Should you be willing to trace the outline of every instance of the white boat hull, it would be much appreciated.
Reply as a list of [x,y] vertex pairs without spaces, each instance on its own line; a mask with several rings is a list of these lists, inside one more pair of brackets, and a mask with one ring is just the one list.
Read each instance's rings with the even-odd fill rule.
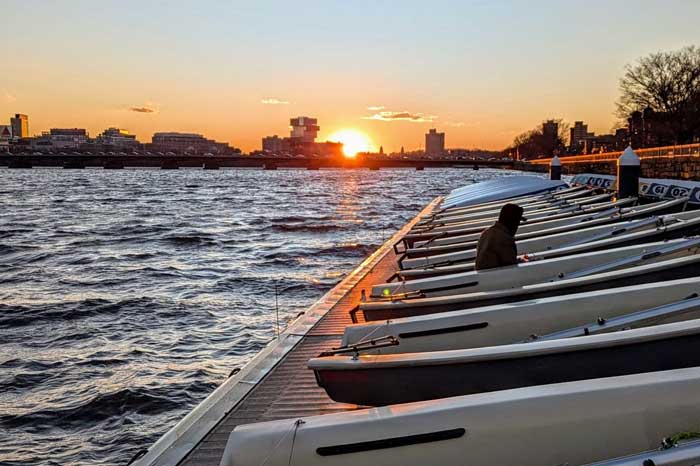
[[400,344],[363,352],[367,354],[385,354],[448,350],[508,344],[523,340],[534,334],[543,335],[586,324],[600,317],[608,319],[643,309],[669,304],[695,294],[700,295],[700,276],[677,280],[549,297],[520,302],[462,310],[353,325],[346,327],[342,341],[342,346],[350,346],[365,340],[393,336]]
[[229,438],[220,466],[355,466],[365,464],[400,466],[439,464],[443,466],[480,466],[509,465],[530,466],[580,464],[628,454],[657,447],[666,436],[696,428],[700,414],[700,367],[670,371],[533,387],[414,403],[329,415],[237,426]]

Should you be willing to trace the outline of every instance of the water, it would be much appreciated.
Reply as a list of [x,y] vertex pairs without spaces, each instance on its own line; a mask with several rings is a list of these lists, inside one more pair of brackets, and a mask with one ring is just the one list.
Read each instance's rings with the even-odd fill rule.
[[0,170],[0,465],[55,464],[65,465],[124,464],[140,449],[150,445],[275,336],[275,285],[279,294],[281,325],[314,302],[437,195],[472,181],[510,174],[496,170],[264,171],[48,170]]

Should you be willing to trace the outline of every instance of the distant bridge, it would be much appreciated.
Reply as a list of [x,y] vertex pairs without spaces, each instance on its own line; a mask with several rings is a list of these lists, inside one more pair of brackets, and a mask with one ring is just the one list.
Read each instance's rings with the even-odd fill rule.
[[413,168],[420,170],[427,168],[472,168],[476,167],[513,168],[513,162],[508,160],[454,160],[423,158],[373,158],[366,157],[333,159],[315,158],[290,158],[246,156],[146,155],[137,154],[119,155],[63,154],[9,154],[0,154],[0,167],[17,168],[50,167],[60,167],[70,169],[92,168],[119,169],[136,167],[169,169],[190,168],[216,169],[227,168],[256,168],[272,170],[280,168],[299,168],[312,170],[324,168],[364,168],[374,170],[385,168]]

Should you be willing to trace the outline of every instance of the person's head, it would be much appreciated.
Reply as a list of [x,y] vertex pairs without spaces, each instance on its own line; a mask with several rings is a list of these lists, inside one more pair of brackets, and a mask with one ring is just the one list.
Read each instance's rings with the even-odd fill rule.
[[503,206],[500,212],[498,221],[506,227],[510,233],[514,236],[516,233],[519,225],[523,218],[524,209],[516,204],[508,203]]

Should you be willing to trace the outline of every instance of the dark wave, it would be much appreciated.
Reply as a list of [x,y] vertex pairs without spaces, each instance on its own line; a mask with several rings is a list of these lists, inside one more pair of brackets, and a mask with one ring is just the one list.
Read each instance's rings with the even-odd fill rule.
[[35,432],[52,428],[68,429],[126,415],[154,415],[176,409],[182,404],[192,404],[193,400],[192,392],[210,391],[214,384],[195,384],[187,387],[172,386],[168,388],[150,389],[142,387],[127,388],[108,393],[99,394],[83,401],[70,403],[67,407],[56,409],[40,409],[20,414],[10,415],[0,415],[0,425],[8,429],[16,429],[30,427]]
[[206,246],[217,244],[213,238],[206,236],[196,235],[192,235],[177,235],[167,236],[160,238],[160,242],[161,241],[178,245],[191,246],[189,245]]
[[0,328],[10,328],[24,326],[42,322],[67,321],[82,319],[92,316],[110,314],[117,314],[128,311],[130,307],[135,307],[144,312],[156,304],[151,298],[141,297],[114,302],[103,299],[90,299],[74,303],[63,303],[35,306],[13,306],[0,304]]
[[324,233],[343,230],[343,226],[335,224],[316,224],[309,223],[305,224],[287,224],[273,225],[269,228],[277,232],[296,232],[319,233]]

